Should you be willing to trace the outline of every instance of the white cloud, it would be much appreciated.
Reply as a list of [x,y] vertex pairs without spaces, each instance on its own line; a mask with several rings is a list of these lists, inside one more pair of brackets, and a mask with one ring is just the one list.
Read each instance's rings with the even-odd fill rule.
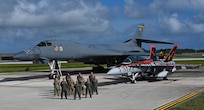
[[[131,38],[130,33],[135,33],[135,28],[137,24],[141,23],[145,24],[144,34],[144,38],[157,39],[155,40],[162,39],[166,41],[173,40],[178,41],[183,39],[182,35],[183,36],[193,37],[196,41],[198,36],[200,39],[204,39],[204,10],[204,0],[154,0],[150,1],[140,0],[129,0],[119,1],[119,4],[108,3],[107,1],[93,0],[59,0],[61,1],[53,0],[0,0],[0,37],[1,39],[0,44],[4,46],[5,41],[9,41],[9,45],[20,39],[22,43],[23,42],[27,42],[29,44],[34,41],[49,39],[58,39],[57,37],[61,37],[59,39],[63,39],[68,37],[69,40],[79,41],[82,37],[87,37],[82,41],[93,39],[92,41],[94,42],[96,37],[108,36],[116,42],[120,39],[125,40],[127,39],[125,37]],[[126,31],[124,32],[118,33],[114,30]],[[110,26],[113,25],[114,29]],[[119,13],[114,13],[117,11]]]
[[[112,30],[109,21],[109,13],[107,8],[98,2],[94,0],[68,0],[70,1],[64,0],[60,2],[59,2],[55,0],[31,1],[20,0],[15,3],[10,5],[14,6],[12,11],[11,9],[5,17],[3,14],[0,14],[1,18],[0,19],[0,26],[3,27],[7,27],[7,29],[14,28],[18,29],[17,30],[21,29],[22,35],[24,31],[25,33],[24,29],[32,31],[37,29],[43,33],[43,31],[49,31],[55,34],[61,34],[60,32],[61,32],[69,34],[72,32],[96,33],[101,32],[99,33],[104,33],[108,30]],[[59,32],[59,33],[54,33],[52,32]],[[27,34],[23,36],[27,37]],[[62,29],[61,31],[58,30]]]
[[179,14],[175,13],[170,16],[164,16],[166,17],[162,16],[163,17],[159,18],[159,23],[160,23],[166,28],[168,28],[165,30],[168,30],[173,33],[176,33],[184,31],[185,24],[184,24],[178,19],[178,15]]
[[124,3],[125,1],[124,11],[125,15],[131,18],[144,18],[151,17],[152,15],[152,11],[148,5],[149,4],[146,4],[142,2],[138,1],[139,2],[134,2],[134,0],[125,0]]
[[202,32],[203,34],[204,30],[204,24],[190,24],[190,25],[194,32],[200,32],[198,33]]
[[179,12],[181,13],[191,11],[198,11],[202,13],[203,13],[204,7],[203,8],[204,4],[204,1],[202,0],[155,0],[151,3],[150,7],[158,11],[160,10],[160,11],[173,13],[176,12],[178,13]]

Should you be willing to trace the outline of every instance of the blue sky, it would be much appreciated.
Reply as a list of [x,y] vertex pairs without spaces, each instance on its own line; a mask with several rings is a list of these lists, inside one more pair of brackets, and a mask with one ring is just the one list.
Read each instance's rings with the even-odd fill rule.
[[[62,0],[58,1],[54,0],[0,0],[0,49],[0,53],[14,53],[34,46],[42,40],[51,40],[55,39],[73,41],[85,43],[113,43],[122,42],[133,37],[138,24],[143,23],[145,26],[143,36],[146,39],[159,40],[177,43],[180,49],[181,48],[204,49],[204,6],[204,0]],[[158,49],[165,48],[171,48],[171,45],[156,45]],[[148,50],[151,44],[143,44],[143,47]]]

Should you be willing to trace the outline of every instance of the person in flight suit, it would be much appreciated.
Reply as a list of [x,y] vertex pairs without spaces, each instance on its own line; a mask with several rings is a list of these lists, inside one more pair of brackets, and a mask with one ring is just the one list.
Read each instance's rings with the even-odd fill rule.
[[92,98],[92,94],[91,85],[92,85],[89,78],[88,78],[85,84],[86,87],[85,98],[87,98],[87,95],[89,92],[90,98]]
[[76,95],[78,94],[79,99],[81,99],[80,86],[80,84],[78,82],[77,80],[74,86],[75,89],[74,94],[74,100],[76,100]]
[[67,84],[65,80],[65,78],[63,78],[61,84],[60,83],[61,87],[61,99],[63,99],[63,93],[64,93],[66,100],[67,98]]
[[60,79],[59,81],[57,74],[54,79],[53,86],[54,84],[54,96],[57,96],[55,95],[59,96],[60,88]]

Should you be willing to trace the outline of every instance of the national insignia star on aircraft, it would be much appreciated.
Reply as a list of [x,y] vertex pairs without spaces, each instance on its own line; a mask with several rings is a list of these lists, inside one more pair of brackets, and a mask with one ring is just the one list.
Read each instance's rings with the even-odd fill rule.
[[40,43],[33,47],[24,51],[22,51],[18,53],[14,56],[14,59],[24,61],[31,61],[41,63],[48,63],[50,67],[51,71],[52,75],[53,74],[56,68],[60,68],[60,65],[58,61],[65,60],[63,61],[67,61],[70,59],[81,61],[88,64],[94,64],[98,65],[103,64],[107,64],[108,67],[119,64],[120,63],[128,56],[137,54],[138,55],[146,55],[148,54],[144,52],[146,51],[141,47],[142,42],[149,43],[151,43],[172,44],[173,43],[160,41],[143,39],[142,36],[144,25],[145,24],[139,24],[138,28],[134,37],[133,38],[122,43],[110,44],[84,44],[75,42],[56,40],[49,40],[40,42]]
[[170,75],[178,69],[183,68],[181,67],[191,68],[195,68],[199,67],[199,65],[187,64],[177,64],[172,60],[176,52],[176,50],[178,46],[177,44],[174,44],[173,48],[170,50],[168,54],[164,60],[163,59],[158,60],[157,61],[156,50],[155,46],[151,46],[150,49],[150,54],[148,58],[143,56],[137,55],[133,55],[129,56],[120,64],[114,67],[107,72],[107,74],[112,75],[121,75],[129,77],[132,83],[136,83],[137,79],[140,78],[144,79],[153,76],[154,81],[157,78],[163,78],[164,80],[168,78],[166,77]]

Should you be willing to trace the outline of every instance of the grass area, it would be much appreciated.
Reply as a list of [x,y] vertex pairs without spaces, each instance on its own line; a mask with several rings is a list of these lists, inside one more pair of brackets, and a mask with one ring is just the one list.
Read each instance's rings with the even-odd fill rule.
[[204,93],[201,93],[200,95],[186,102],[174,107],[168,110],[204,110],[204,103],[203,105],[204,101]]
[[[204,103],[203,105],[204,101],[204,93],[201,93],[200,95],[192,99],[181,104],[170,109],[168,110],[204,110]],[[176,63],[183,64],[202,64],[200,65],[204,66],[204,61],[202,60],[198,61],[200,60],[195,60],[197,61],[176,61]]]
[[[40,70],[48,70],[49,68],[50,67],[46,64],[0,64],[0,73],[5,72],[16,72],[25,71]],[[93,65],[89,64],[85,64],[82,62],[76,62],[72,63],[62,63],[61,68],[75,68],[79,67],[77,68],[84,67],[92,67],[96,66],[92,64]],[[199,61],[199,60],[197,61],[176,61],[176,63],[183,64],[202,64],[200,65],[204,66],[204,61]],[[104,66],[106,65],[101,65]]]
[[[16,72],[25,71],[40,70],[49,70],[49,66],[46,64],[0,64],[0,73],[5,72]],[[83,62],[75,62],[73,63],[63,63],[61,64],[61,68],[73,68],[88,67],[92,67],[96,65],[87,64],[83,64]]]
[[174,56],[175,60],[177,58],[204,58],[203,56],[187,56],[183,55],[185,56]]
[[175,61],[176,63],[181,64],[202,64],[200,65],[204,66],[204,60],[195,60],[191,61]]

